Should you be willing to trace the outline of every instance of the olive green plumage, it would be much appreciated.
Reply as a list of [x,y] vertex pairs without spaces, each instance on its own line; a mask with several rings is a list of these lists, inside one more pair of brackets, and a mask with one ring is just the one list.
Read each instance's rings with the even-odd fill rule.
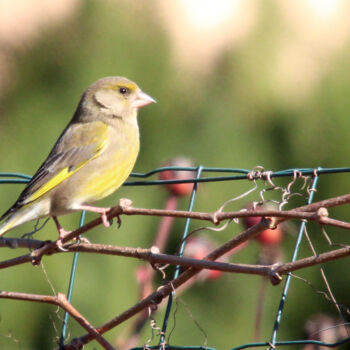
[[109,208],[96,208],[89,205],[113,193],[128,177],[135,163],[139,150],[139,129],[137,121],[137,112],[139,108],[155,101],[149,96],[141,91],[135,83],[123,77],[106,77],[95,82],[84,92],[72,119],[62,133],[47,158],[32,178],[15,203],[0,219],[5,219],[0,228],[0,236],[22,223],[49,216],[54,217],[61,237],[65,232],[58,224],[56,216],[63,215],[76,210],[84,209],[100,213],[106,226],[108,225],[106,218],[106,212]]

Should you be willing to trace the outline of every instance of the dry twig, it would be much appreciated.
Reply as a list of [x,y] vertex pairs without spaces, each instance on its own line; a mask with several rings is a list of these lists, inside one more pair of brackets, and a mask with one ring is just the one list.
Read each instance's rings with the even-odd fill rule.
[[[94,338],[102,344],[107,349],[114,349],[100,335],[115,327],[144,309],[159,303],[173,291],[205,268],[238,273],[246,273],[269,276],[274,285],[281,281],[280,275],[299,269],[337,259],[350,255],[350,247],[346,247],[296,261],[279,265],[267,266],[222,263],[215,260],[249,239],[254,237],[264,230],[275,226],[282,222],[293,218],[314,221],[322,225],[327,225],[350,229],[350,223],[329,218],[327,208],[350,203],[350,195],[343,195],[286,211],[276,210],[257,211],[253,210],[230,212],[217,211],[212,213],[194,212],[154,209],[133,208],[129,200],[121,200],[118,206],[112,208],[108,215],[109,219],[123,215],[135,215],[166,216],[210,221],[217,226],[221,221],[251,216],[257,216],[262,217],[261,222],[238,235],[213,251],[202,260],[161,254],[154,250],[135,248],[118,247],[106,245],[88,244],[68,244],[66,243],[102,223],[100,218],[94,220],[67,235],[61,242],[68,251],[76,251],[133,257],[146,260],[152,263],[166,263],[180,265],[186,268],[179,277],[169,282],[122,313],[99,327],[95,329],[68,303],[62,293],[56,297],[27,295],[27,298],[20,293],[2,292],[0,298],[7,298],[45,302],[58,305],[71,314],[84,328],[88,330],[88,334],[72,340],[69,344],[65,345],[65,349],[80,349],[85,344]],[[20,239],[0,239],[0,247],[28,247],[34,250],[27,254],[0,262],[0,268],[5,268],[28,262],[39,264],[43,255],[62,253],[56,242],[48,242]]]

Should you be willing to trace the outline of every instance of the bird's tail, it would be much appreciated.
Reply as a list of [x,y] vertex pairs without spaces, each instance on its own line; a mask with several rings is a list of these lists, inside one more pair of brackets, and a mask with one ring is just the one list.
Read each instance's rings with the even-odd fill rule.
[[4,220],[0,226],[0,237],[9,231],[25,222],[32,220],[31,215],[32,217],[32,214],[30,210],[29,211],[27,207],[22,207],[18,208],[12,207],[5,213],[1,216],[0,221]]

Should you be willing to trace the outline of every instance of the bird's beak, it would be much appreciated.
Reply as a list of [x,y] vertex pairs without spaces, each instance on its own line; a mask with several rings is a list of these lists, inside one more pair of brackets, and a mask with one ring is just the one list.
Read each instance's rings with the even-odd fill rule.
[[152,103],[156,103],[156,101],[150,96],[142,91],[139,91],[137,95],[135,100],[131,103],[132,107],[137,108],[139,108],[147,105]]

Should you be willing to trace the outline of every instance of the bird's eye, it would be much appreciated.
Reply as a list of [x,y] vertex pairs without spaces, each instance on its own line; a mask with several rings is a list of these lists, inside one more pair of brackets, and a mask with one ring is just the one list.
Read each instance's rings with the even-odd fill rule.
[[127,88],[123,87],[121,87],[120,89],[119,87],[119,92],[124,95],[125,94],[127,93]]

